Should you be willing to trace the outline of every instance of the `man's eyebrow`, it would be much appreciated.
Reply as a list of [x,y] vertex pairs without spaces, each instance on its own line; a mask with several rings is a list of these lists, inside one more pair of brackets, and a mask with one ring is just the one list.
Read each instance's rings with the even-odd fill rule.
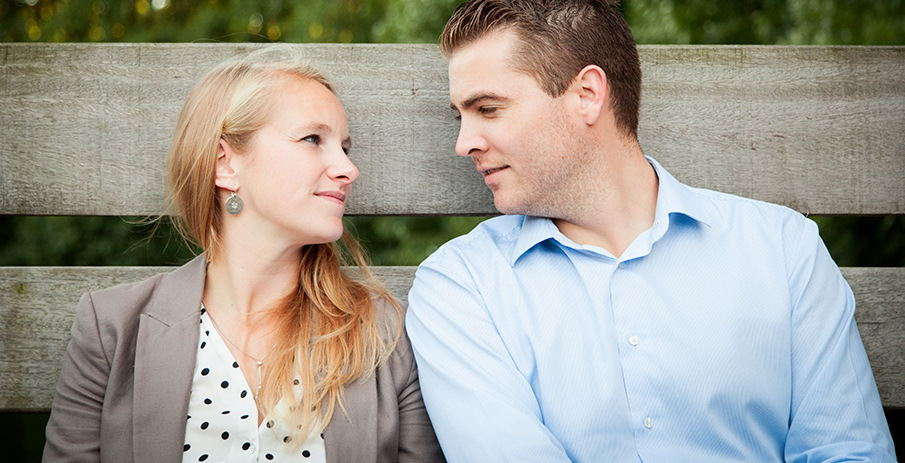
[[454,103],[449,104],[452,109],[457,111],[462,110],[466,110],[485,100],[489,100],[500,101],[506,100],[506,98],[498,95],[489,93],[485,93],[474,96],[466,100],[462,103],[461,107],[457,107]]

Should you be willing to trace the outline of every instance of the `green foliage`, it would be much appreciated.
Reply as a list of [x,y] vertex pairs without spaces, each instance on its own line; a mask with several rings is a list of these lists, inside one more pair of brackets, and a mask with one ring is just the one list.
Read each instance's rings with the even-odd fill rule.
[[381,265],[417,265],[448,240],[468,232],[487,217],[447,217],[443,218],[427,217],[353,217],[346,220],[350,228],[367,251],[374,263]]
[[[0,3],[0,40],[8,42],[46,41],[137,42],[179,42],[204,41],[246,42],[381,42],[434,43],[446,20],[461,0],[312,0],[298,1],[268,0],[253,2],[233,0],[5,0]],[[790,44],[888,45],[905,43],[905,0],[623,0],[623,9],[639,43],[678,44]]]
[[905,217],[884,216],[886,217],[814,217],[820,229],[820,233],[833,258],[839,266],[905,267]]
[[185,262],[193,255],[193,251],[187,247],[165,221],[155,233],[151,233],[155,227],[136,218],[100,217],[76,217],[0,216],[0,266],[124,266],[177,265]]
[[905,42],[905,0],[739,0],[729,1],[707,0],[623,0],[623,9],[638,43],[663,44],[776,44],[799,45],[899,45]]
[[462,0],[417,0],[395,1],[390,0],[388,4],[385,16],[381,21],[375,24],[374,33],[377,42],[392,43],[436,43],[446,21]]
[[205,41],[234,42],[331,42],[338,43],[412,40],[429,42],[435,39],[451,7],[437,7],[438,2],[422,1],[394,2],[387,0],[310,0],[298,2],[271,0],[252,2],[237,0],[22,0],[0,2],[0,22],[3,26],[0,40],[21,42],[30,41],[62,42],[66,41],[113,42],[182,42]]

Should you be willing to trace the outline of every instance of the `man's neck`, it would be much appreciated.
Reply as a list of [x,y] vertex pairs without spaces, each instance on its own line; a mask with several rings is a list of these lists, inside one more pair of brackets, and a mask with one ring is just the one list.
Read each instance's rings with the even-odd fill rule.
[[608,251],[614,256],[618,258],[638,236],[654,224],[658,194],[659,180],[653,167],[643,155],[636,143],[620,155],[607,157],[612,161],[606,166],[608,181],[605,190],[596,195],[588,194],[595,200],[593,206],[577,217],[566,219],[554,219],[554,223],[565,236],[578,244],[598,246]]

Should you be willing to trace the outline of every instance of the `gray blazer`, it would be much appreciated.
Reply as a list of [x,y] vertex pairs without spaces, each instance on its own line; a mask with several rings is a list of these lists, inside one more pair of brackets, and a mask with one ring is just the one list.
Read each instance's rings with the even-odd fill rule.
[[[85,294],[80,302],[47,427],[43,461],[163,463],[181,461],[188,407],[199,337],[200,304],[206,269],[203,254],[175,271],[145,280]],[[353,383],[345,388],[343,402],[349,418],[338,410],[325,430],[324,436],[328,462],[440,462],[444,460],[423,404],[415,363],[408,339],[403,335],[393,354],[370,378]]]

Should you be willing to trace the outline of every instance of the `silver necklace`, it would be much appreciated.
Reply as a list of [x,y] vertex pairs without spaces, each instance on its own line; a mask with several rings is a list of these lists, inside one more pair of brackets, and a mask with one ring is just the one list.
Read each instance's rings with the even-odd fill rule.
[[221,329],[208,309],[207,310],[202,300],[201,308],[207,312],[210,319],[222,337],[237,349],[244,354],[255,361],[257,366],[257,375],[256,388],[253,394],[253,398],[257,401],[257,397],[260,391],[262,384],[262,367],[264,359],[276,348],[276,342],[274,345],[264,356],[259,359],[253,356],[240,347],[228,337],[224,330]]

